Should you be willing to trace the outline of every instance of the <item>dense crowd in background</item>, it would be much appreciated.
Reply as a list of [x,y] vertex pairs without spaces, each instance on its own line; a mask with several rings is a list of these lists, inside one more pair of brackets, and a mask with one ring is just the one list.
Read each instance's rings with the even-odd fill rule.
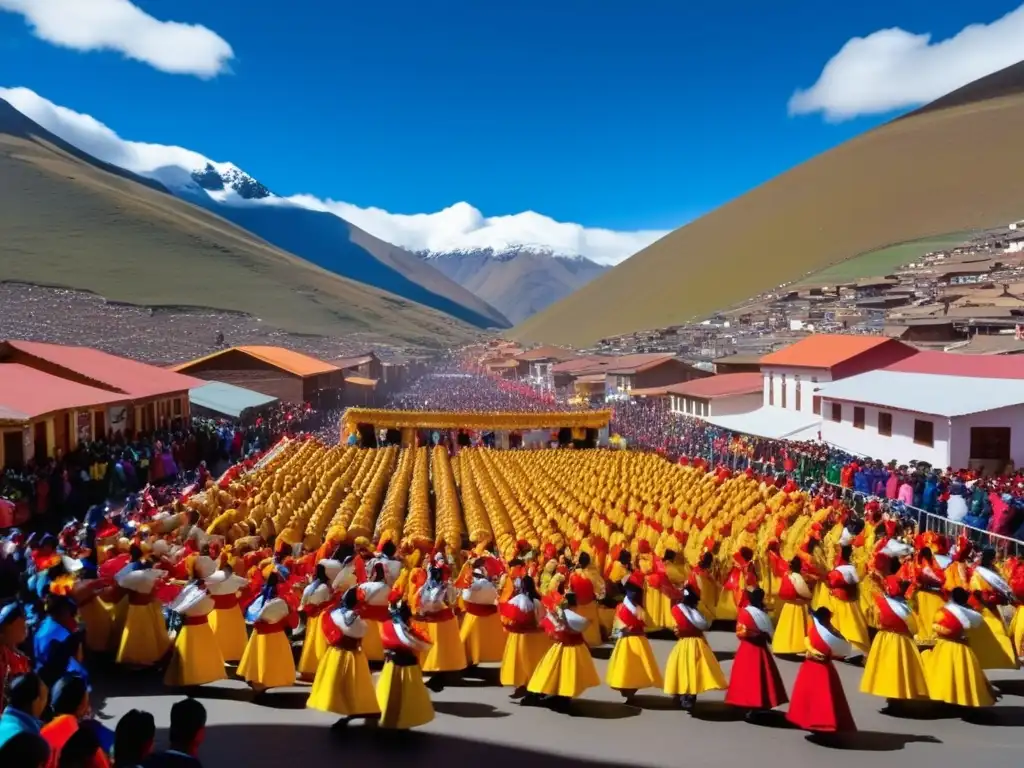
[[553,395],[539,392],[529,384],[501,379],[485,374],[467,372],[454,364],[447,364],[419,378],[404,390],[391,396],[388,406],[392,408],[413,410],[546,412],[564,409],[566,404],[560,404]]

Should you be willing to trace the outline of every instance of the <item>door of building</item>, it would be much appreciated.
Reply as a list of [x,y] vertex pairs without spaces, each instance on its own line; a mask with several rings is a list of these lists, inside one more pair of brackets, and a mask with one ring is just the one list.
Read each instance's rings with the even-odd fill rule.
[[1011,427],[972,427],[970,433],[970,458],[973,465],[983,463],[986,468],[1000,473],[1011,459]]
[[21,431],[9,431],[3,433],[4,465],[7,467],[20,469],[24,463],[24,451],[23,436]]

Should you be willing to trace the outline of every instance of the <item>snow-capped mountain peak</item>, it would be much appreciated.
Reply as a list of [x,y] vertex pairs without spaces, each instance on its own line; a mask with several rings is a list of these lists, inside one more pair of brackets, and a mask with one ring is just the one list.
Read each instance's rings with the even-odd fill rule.
[[191,180],[213,197],[218,193],[224,193],[229,189],[234,191],[241,198],[247,200],[265,199],[274,196],[272,192],[263,184],[231,163],[215,163],[208,161],[204,167],[191,171]]

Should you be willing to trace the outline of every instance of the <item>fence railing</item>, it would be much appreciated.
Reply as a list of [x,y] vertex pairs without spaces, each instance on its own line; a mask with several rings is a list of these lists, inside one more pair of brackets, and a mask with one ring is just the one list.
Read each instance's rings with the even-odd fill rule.
[[837,490],[854,508],[857,512],[862,513],[865,505],[868,501],[874,499],[896,512],[903,518],[913,518],[919,532],[933,531],[954,540],[962,534],[977,547],[991,547],[1004,556],[1019,556],[1024,554],[1024,541],[992,532],[927,511],[914,506],[871,495],[827,481],[822,481]]

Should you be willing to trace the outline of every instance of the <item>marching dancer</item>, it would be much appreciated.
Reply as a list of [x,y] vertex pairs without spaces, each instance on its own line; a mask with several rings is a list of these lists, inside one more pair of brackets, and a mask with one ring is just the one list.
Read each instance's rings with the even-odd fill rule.
[[867,654],[871,645],[871,641],[866,619],[860,605],[858,572],[852,561],[853,548],[849,543],[841,547],[835,566],[828,574],[827,581],[830,591],[829,605],[832,623],[843,638],[861,654]]
[[389,576],[388,566],[378,560],[371,567],[369,581],[364,582],[358,586],[358,605],[357,610],[366,625],[366,631],[362,641],[363,652],[369,662],[384,663],[384,649],[381,638],[381,627],[391,621],[390,605],[392,598],[392,586],[388,581]]
[[244,617],[239,600],[239,593],[248,583],[244,577],[234,574],[230,566],[226,565],[203,581],[215,607],[208,617],[210,627],[225,662],[236,663],[242,658],[248,639]]
[[323,614],[319,627],[328,646],[321,658],[307,703],[308,707],[339,715],[343,718],[342,723],[354,718],[378,719],[381,713],[367,660],[361,649],[361,642],[369,627],[357,612],[358,594],[356,589],[351,588],[343,595],[340,607]]
[[644,576],[637,570],[626,584],[626,597],[617,609],[613,631],[616,642],[607,667],[606,683],[624,696],[628,703],[639,689],[663,686],[663,679],[649,641],[645,633],[646,622],[642,604],[644,597]]
[[392,610],[392,620],[384,624],[381,629],[382,640],[387,660],[377,682],[376,697],[381,714],[380,727],[404,730],[427,724],[434,719],[434,711],[428,690],[425,686],[418,658],[427,653],[430,646],[430,640],[414,628],[411,622],[411,611],[403,601]]
[[127,567],[117,574],[116,579],[118,586],[127,593],[128,606],[116,658],[117,663],[137,667],[153,666],[162,659],[171,645],[163,617],[157,601],[153,593],[158,581],[166,575],[164,571],[155,570],[141,560],[137,568]]
[[466,612],[460,631],[460,638],[464,645],[468,664],[472,666],[483,663],[500,662],[504,654],[506,639],[498,613],[497,601],[498,593],[496,586],[487,576],[481,558],[474,564],[471,583],[462,591],[463,604]]
[[597,569],[592,566],[590,555],[586,552],[579,552],[576,567],[570,574],[568,579],[569,589],[576,595],[577,605],[577,612],[587,620],[587,626],[585,635],[588,646],[595,647],[602,643],[598,611],[598,603],[604,596],[604,581]]
[[499,611],[507,636],[500,671],[500,685],[514,687],[512,698],[520,698],[526,695],[526,687],[533,673],[553,642],[540,626],[545,614],[545,609],[531,577],[527,575],[521,577],[514,596],[499,606]]
[[889,573],[884,582],[884,592],[876,596],[879,630],[871,644],[860,686],[861,692],[888,699],[887,708],[891,710],[897,701],[928,699],[928,692],[923,660],[914,639],[916,629],[914,615],[905,596],[910,584],[899,577],[900,564],[897,558],[887,557],[887,567]]
[[856,727],[837,671],[831,660],[844,658],[850,653],[850,646],[831,623],[831,611],[823,606],[814,611],[808,630],[806,655],[795,681],[786,719],[800,729],[816,732],[844,732],[855,731]]
[[727,689],[728,684],[718,662],[704,636],[704,632],[710,627],[710,622],[699,612],[700,596],[692,587],[685,587],[680,601],[671,608],[671,616],[675,624],[674,632],[678,639],[668,658],[665,674],[664,692],[672,697],[676,706],[691,711],[698,695],[707,691]]
[[734,564],[726,578],[719,595],[715,615],[716,620],[735,620],[750,590],[758,586],[758,578],[753,561],[754,553],[749,547],[741,547],[733,556]]
[[296,668],[287,633],[287,629],[297,627],[297,617],[288,602],[277,594],[279,574],[276,570],[271,572],[261,593],[247,611],[247,618],[252,622],[253,628],[237,670],[238,675],[249,683],[259,694],[270,688],[289,686],[295,682]]
[[781,604],[778,615],[778,622],[772,641],[772,651],[777,655],[796,655],[804,652],[807,628],[810,618],[809,608],[813,595],[812,589],[802,574],[803,562],[799,557],[794,557],[789,563],[789,571],[781,580],[778,593],[778,599]]
[[955,587],[952,591],[950,600],[933,619],[936,641],[934,647],[922,653],[929,696],[933,699],[957,706],[968,707],[984,707],[994,705],[995,699],[991,687],[974,651],[968,643],[968,633],[981,625],[984,620],[981,614],[968,606],[969,593],[961,587]]
[[306,624],[300,657],[297,668],[300,678],[309,681],[316,676],[320,658],[327,648],[326,635],[319,630],[323,612],[328,609],[332,599],[331,581],[324,565],[318,563],[313,580],[304,589],[300,598],[299,609],[306,617]]
[[550,699],[553,710],[566,712],[572,700],[588,689],[600,685],[600,680],[585,640],[585,632],[589,621],[576,611],[576,597],[572,592],[565,594],[563,604],[558,606],[546,616],[544,623],[554,642],[538,665],[527,685],[527,695],[521,702],[526,705],[535,703],[543,697]]
[[983,669],[1018,669],[1019,663],[999,607],[1012,603],[1014,597],[1009,585],[994,568],[996,551],[986,548],[982,553],[980,562],[974,569],[970,577],[968,590],[971,594],[971,604],[982,616],[982,624],[968,631],[968,639]]
[[170,663],[164,677],[165,685],[177,687],[199,686],[225,678],[225,663],[208,618],[215,607],[215,603],[200,582],[194,581],[183,590],[169,607],[182,617],[183,624],[176,637]]
[[747,710],[747,720],[752,719],[754,713],[772,709],[789,701],[774,659],[768,649],[773,630],[771,620],[763,608],[764,594],[759,587],[749,594],[748,603],[739,613],[736,624],[736,633],[740,641],[732,667],[725,700],[727,704]]
[[467,665],[465,648],[459,633],[459,626],[453,610],[457,599],[456,591],[445,578],[440,565],[432,565],[429,571],[429,578],[419,591],[418,608],[418,618],[425,626],[430,645],[422,660],[422,672],[432,675],[427,687],[436,692],[443,690],[446,675],[464,670]]

